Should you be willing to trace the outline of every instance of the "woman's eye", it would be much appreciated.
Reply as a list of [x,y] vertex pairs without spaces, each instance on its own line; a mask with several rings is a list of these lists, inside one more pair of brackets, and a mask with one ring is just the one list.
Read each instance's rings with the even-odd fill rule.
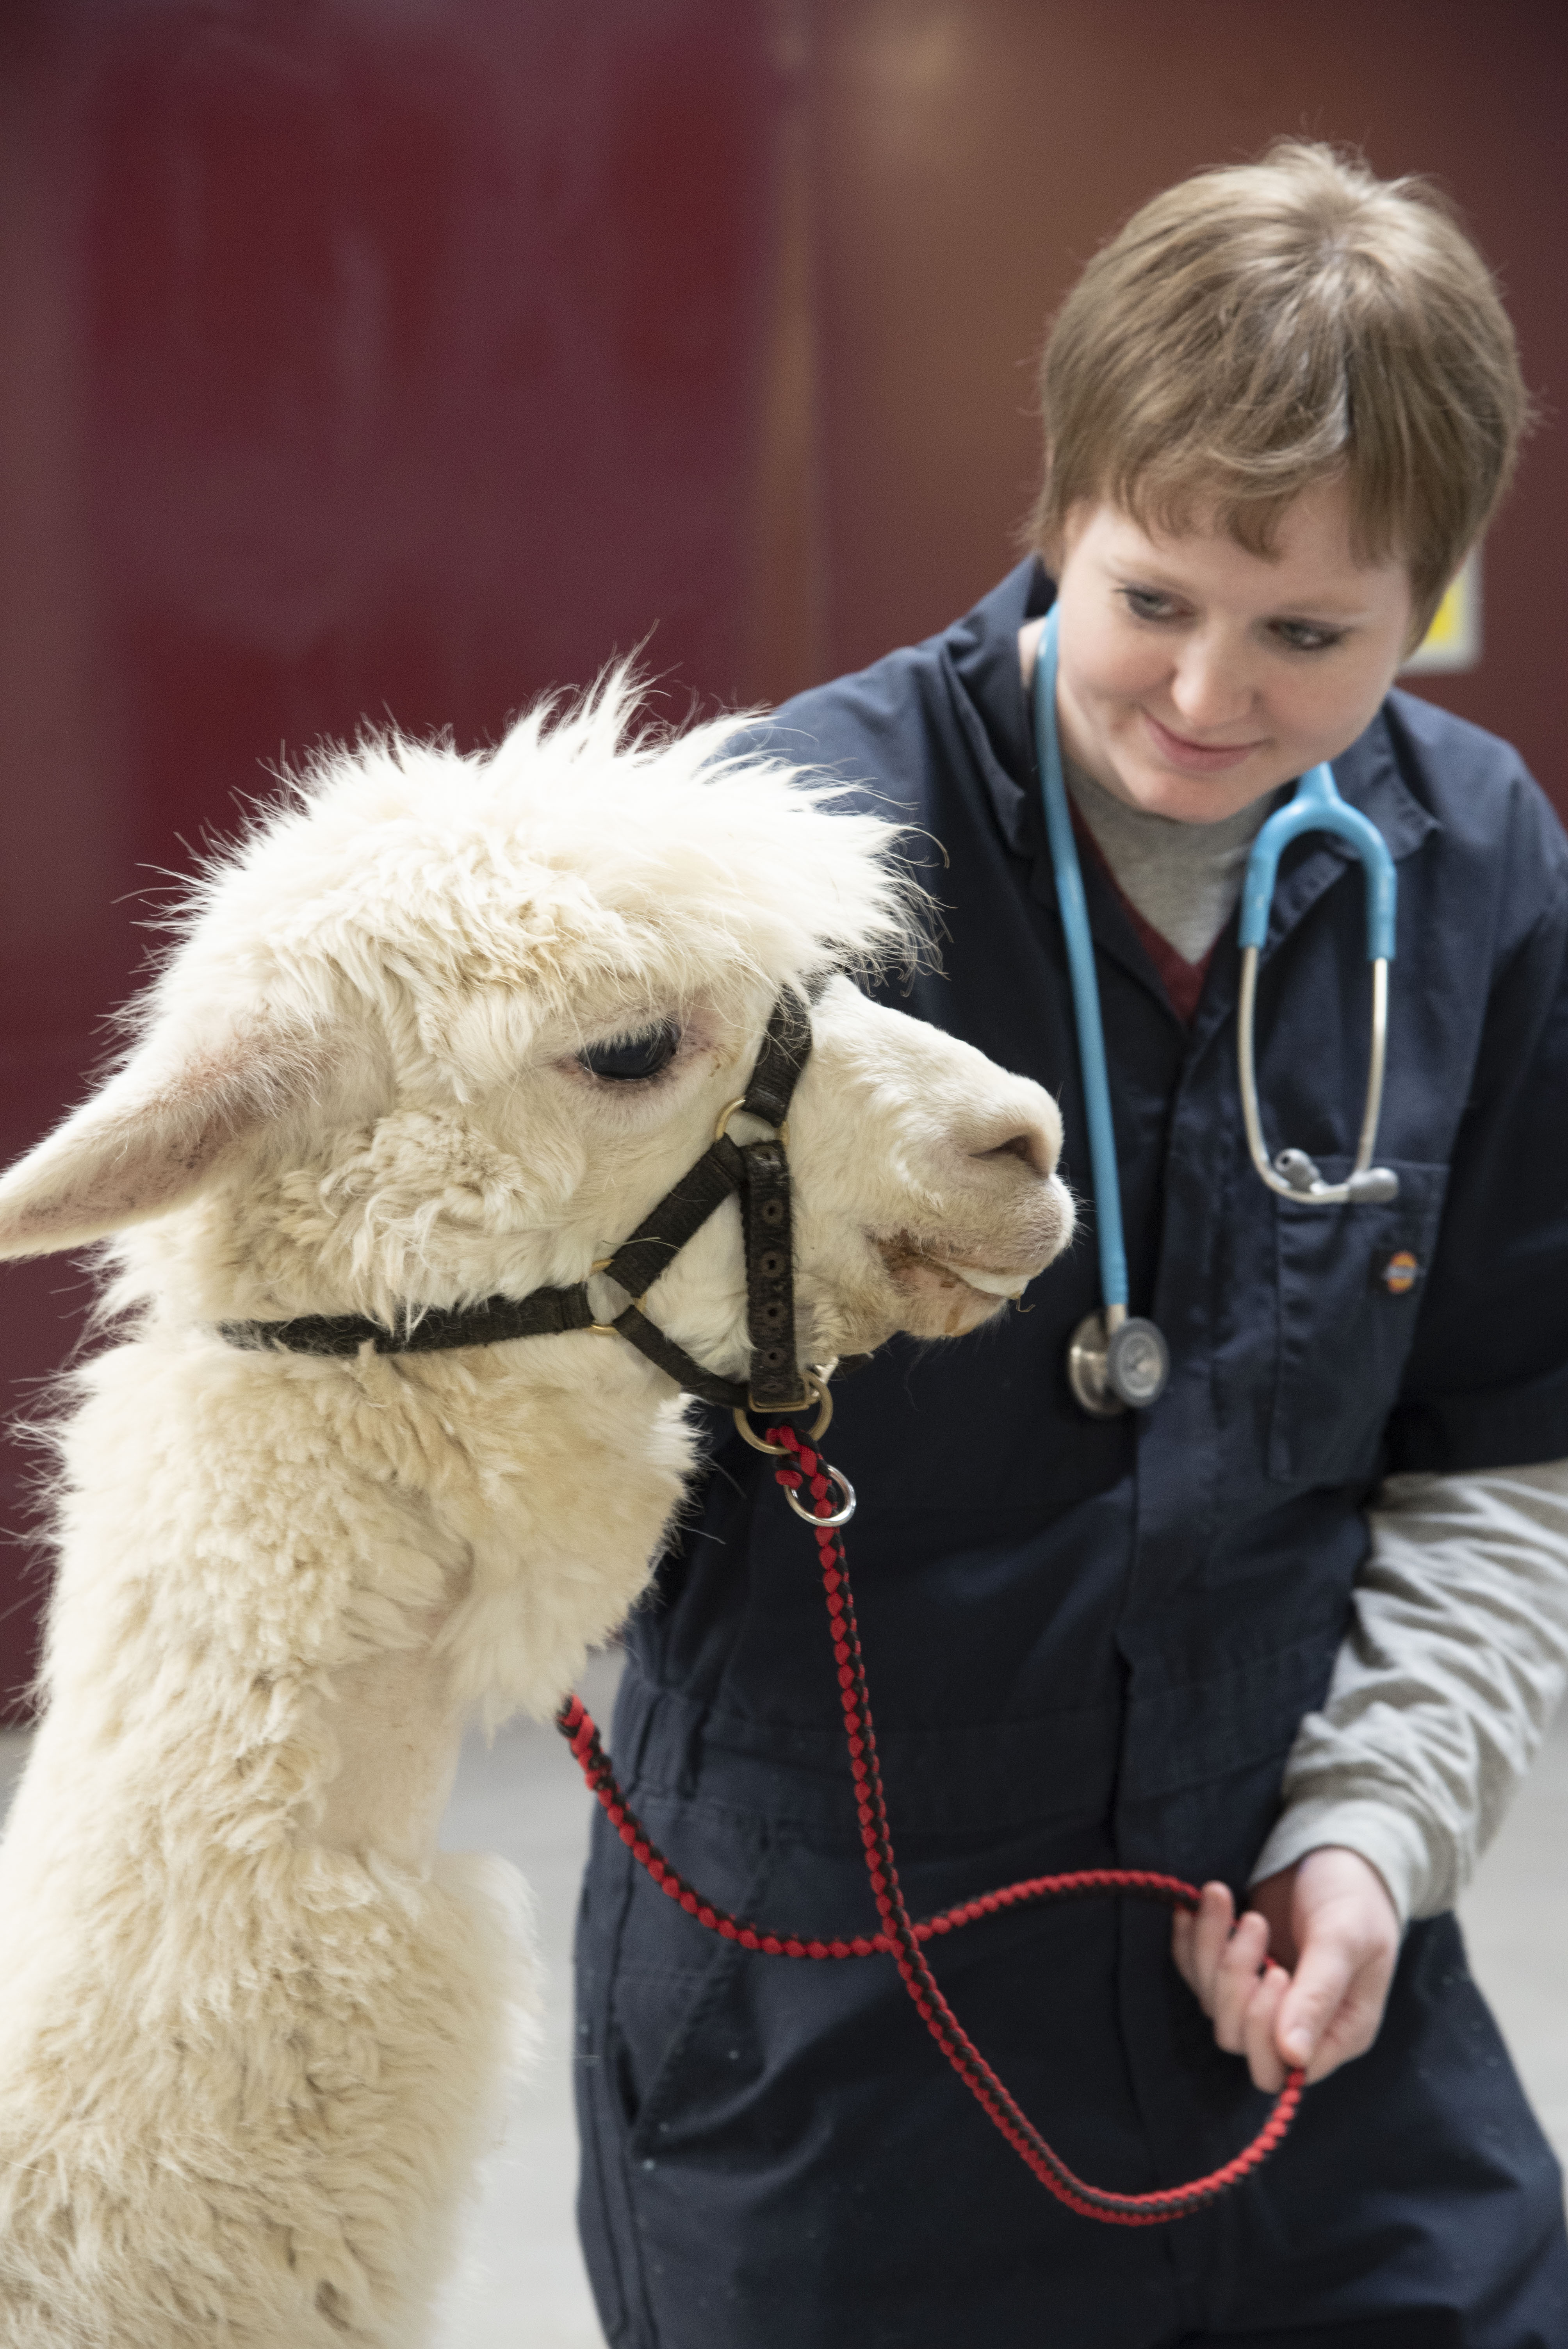
[[1329,649],[1342,641],[1345,631],[1323,626],[1302,622],[1283,621],[1275,624],[1275,633],[1288,649],[1305,652],[1318,652]]
[[1121,590],[1123,601],[1133,617],[1144,621],[1166,620],[1175,616],[1175,606],[1171,597],[1161,592],[1133,587]]
[[680,1041],[680,1030],[674,1022],[667,1022],[628,1037],[618,1037],[587,1047],[577,1055],[580,1066],[598,1078],[617,1081],[647,1080],[662,1072],[674,1058]]

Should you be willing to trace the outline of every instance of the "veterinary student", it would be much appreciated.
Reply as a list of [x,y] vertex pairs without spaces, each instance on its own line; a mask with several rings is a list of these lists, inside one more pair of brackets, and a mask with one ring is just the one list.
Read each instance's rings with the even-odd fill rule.
[[[1030,557],[945,633],[789,703],[754,738],[907,815],[942,916],[942,962],[889,995],[1053,1089],[1064,1108],[1065,1170],[1093,1222],[1079,1054],[1031,732],[1027,686],[1046,612],[1058,612],[1057,721],[1078,833],[1106,1034],[1133,1309],[1169,1341],[1170,1387],[1149,1410],[1087,1417],[1064,1374],[1070,1333],[1100,1301],[1090,1234],[987,1333],[950,1349],[893,1344],[842,1388],[829,1447],[861,1495],[849,1545],[902,1887],[916,1917],[1026,1874],[1110,1865],[1169,1870],[1206,1885],[1195,1922],[1114,1899],[1012,1910],[937,1945],[937,1972],[962,2022],[1038,2128],[1094,2184],[1139,2192],[1206,2173],[1247,2143],[1290,2064],[1311,2080],[1294,2134],[1254,2178],[1195,2217],[1137,2230],[1093,2223],[1051,2200],[941,2061],[888,1961],[789,1963],[717,1941],[657,1892],[599,1818],[578,1939],[583,2242],[614,2349],[1568,2349],[1568,2262],[1560,2174],[1469,1970],[1452,1905],[1543,1733],[1568,1655],[1568,843],[1516,753],[1392,684],[1508,481],[1526,406],[1511,330],[1484,264],[1439,200],[1304,142],[1199,175],[1150,202],[1092,261],[1054,325],[1042,367],[1046,469]],[[613,1744],[657,1842],[710,1900],[803,1934],[872,1930],[812,1550],[756,1456],[718,1430],[704,1503],[633,1624]],[[1400,891],[1379,1161],[1398,1174],[1398,1198],[1331,1207],[1275,1197],[1248,1161],[1236,1077],[1237,893],[1253,834],[1319,761],[1388,843]],[[1362,876],[1342,842],[1315,832],[1284,854],[1258,1001],[1263,1118],[1336,1178],[1351,1164],[1367,1083],[1368,991]]]

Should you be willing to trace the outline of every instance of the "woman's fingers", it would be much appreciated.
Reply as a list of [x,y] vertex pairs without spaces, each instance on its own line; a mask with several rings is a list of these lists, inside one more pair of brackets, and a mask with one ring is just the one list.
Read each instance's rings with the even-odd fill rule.
[[[1357,1972],[1350,1949],[1339,1939],[1310,1940],[1299,1962],[1280,2020],[1280,2049],[1291,2064],[1308,2069],[1309,2077],[1323,2077],[1320,2066],[1332,2041],[1342,2038],[1346,2019],[1346,2003]],[[1340,2046],[1333,2060],[1341,2061],[1370,2044],[1370,2032],[1358,2047]],[[1371,2020],[1375,2031],[1377,2011]]]
[[[1178,1968],[1213,2023],[1216,2044],[1226,2052],[1244,2057],[1257,2086],[1277,2093],[1289,2068],[1299,2066],[1315,2081],[1370,2045],[1377,2032],[1398,1943],[1398,1924],[1376,1872],[1349,1855],[1326,1852],[1302,1885],[1291,1941],[1301,1949],[1294,1972],[1270,1958],[1270,1917],[1252,1909],[1237,1919],[1232,1896],[1222,1883],[1205,1885],[1195,1913],[1179,1912],[1173,1923],[1172,1953]],[[1275,1943],[1286,1936],[1277,1920],[1273,1929]]]
[[1349,1850],[1326,1846],[1308,1855],[1296,1870],[1293,1891],[1295,1930],[1301,1953],[1279,2019],[1278,2044],[1288,2063],[1305,2066],[1309,2082],[1317,2081],[1371,2045],[1379,2027],[1399,1947],[1399,1921],[1382,1879],[1369,1863]]
[[1287,2067],[1279,2052],[1278,2038],[1279,2015],[1291,1985],[1291,1977],[1284,1968],[1270,1961],[1258,1978],[1244,2016],[1243,2046],[1237,2051],[1245,2054],[1253,2085],[1262,2090],[1276,2094],[1284,2085]]
[[1279,2044],[1289,2063],[1305,2067],[1309,2082],[1315,2082],[1371,2046],[1380,2024],[1393,1965],[1393,1951],[1375,1943],[1369,1950],[1352,1942],[1308,1940],[1278,2023]]
[[1262,2086],[1280,2085],[1284,2075],[1274,2043],[1278,2014],[1291,1979],[1281,1967],[1266,1963],[1270,1930],[1264,1918],[1251,1910],[1237,1920],[1229,1888],[1216,1882],[1204,1886],[1196,1913],[1179,1912],[1173,1926],[1172,1952],[1177,1967],[1213,2022],[1217,2044],[1227,2052],[1246,2056],[1255,2082]]
[[1175,1963],[1207,2013],[1213,2013],[1213,1984],[1235,1921],[1233,1902],[1228,1887],[1215,1880],[1203,1886],[1197,1911],[1177,1910],[1173,1920],[1172,1953]]
[[1221,1955],[1213,1976],[1212,2013],[1218,2044],[1230,2054],[1248,2053],[1248,2028],[1262,1985],[1268,1948],[1268,1930],[1264,1919],[1249,1910],[1238,1921]]

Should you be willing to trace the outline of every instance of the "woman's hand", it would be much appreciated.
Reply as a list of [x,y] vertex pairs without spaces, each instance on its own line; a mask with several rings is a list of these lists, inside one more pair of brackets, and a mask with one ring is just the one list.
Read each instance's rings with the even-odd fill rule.
[[1302,2067],[1313,2084],[1371,2046],[1378,2030],[1398,1950],[1400,1930],[1394,1906],[1377,1871],[1356,1852],[1326,1846],[1251,1889],[1252,1906],[1237,1921],[1229,1888],[1214,1881],[1204,1886],[1197,1913],[1178,1912],[1174,1921],[1172,1952],[1178,1968],[1214,2024],[1216,2041],[1224,2051],[1246,2055],[1253,2082],[1261,2089],[1277,2093],[1289,2068]]

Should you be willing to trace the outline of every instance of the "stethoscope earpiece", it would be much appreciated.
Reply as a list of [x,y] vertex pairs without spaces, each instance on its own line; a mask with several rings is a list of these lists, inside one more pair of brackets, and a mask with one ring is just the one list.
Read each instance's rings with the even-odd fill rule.
[[1342,1187],[1327,1185],[1309,1154],[1289,1146],[1276,1153],[1272,1164],[1274,1174],[1283,1178],[1283,1185],[1270,1185],[1283,1195],[1300,1198],[1311,1204],[1385,1204],[1398,1198],[1399,1178],[1391,1168],[1369,1166],[1355,1168]]

